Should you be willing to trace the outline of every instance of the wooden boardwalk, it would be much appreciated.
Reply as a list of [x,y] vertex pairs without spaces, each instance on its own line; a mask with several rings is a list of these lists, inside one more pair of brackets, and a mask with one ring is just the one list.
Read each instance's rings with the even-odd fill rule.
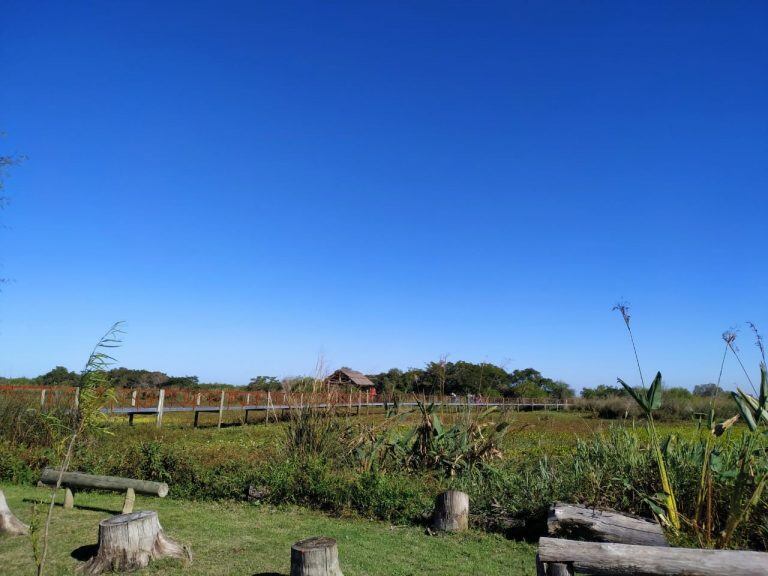
[[[474,395],[445,397],[411,394],[401,394],[396,397],[387,395],[370,395],[359,392],[330,391],[310,392],[268,392],[239,390],[230,388],[197,390],[167,388],[169,389],[119,389],[115,391],[115,399],[103,411],[110,415],[127,417],[131,425],[135,416],[155,415],[157,427],[161,427],[164,413],[194,413],[194,426],[198,426],[200,414],[218,414],[218,426],[222,424],[225,413],[245,412],[245,424],[251,412],[262,412],[277,419],[279,414],[308,408],[344,411],[348,414],[360,414],[362,410],[381,409],[385,411],[391,407],[414,408],[420,404],[433,404],[443,410],[465,410],[484,409],[494,407],[504,411],[565,410],[575,403],[573,399],[565,400],[550,398],[486,398]],[[64,387],[43,388],[32,386],[2,386],[0,394],[12,394],[21,396],[32,406],[38,405],[42,411],[58,408],[77,408],[80,389]]]

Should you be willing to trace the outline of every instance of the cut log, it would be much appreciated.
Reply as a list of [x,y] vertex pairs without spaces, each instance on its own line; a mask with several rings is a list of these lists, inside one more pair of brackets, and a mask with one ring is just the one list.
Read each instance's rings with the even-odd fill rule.
[[572,564],[576,572],[602,576],[724,576],[766,576],[768,572],[768,553],[747,551],[697,549],[587,542],[542,537],[539,542],[539,559],[543,564],[556,563]]
[[114,516],[99,523],[99,541],[97,554],[83,565],[80,570],[85,574],[91,576],[111,571],[118,572],[126,572],[146,567],[152,560],[167,557],[192,560],[189,550],[165,536],[155,511],[141,511],[133,513]]
[[550,509],[548,520],[548,532],[550,536],[560,537],[579,540],[653,546],[668,546],[662,527],[656,522],[635,516],[624,514],[611,510],[589,508],[585,506],[556,502]]
[[325,537],[312,537],[295,543],[291,549],[291,569],[290,576],[343,576],[338,559],[338,550],[336,540]]
[[439,531],[456,532],[464,531],[468,529],[469,512],[469,496],[465,493],[458,491],[451,490],[439,495],[436,499],[432,519],[432,528]]
[[[137,493],[163,497],[168,494],[168,487],[167,483],[140,480],[118,477],[93,475],[77,472],[65,472],[62,477],[62,486],[76,488],[87,488],[120,491],[127,491],[130,487]],[[41,475],[41,483],[48,485],[55,485],[59,476],[59,469],[45,468]]]
[[28,533],[28,526],[18,520],[9,508],[3,492],[0,489],[0,534],[20,535],[24,535]]

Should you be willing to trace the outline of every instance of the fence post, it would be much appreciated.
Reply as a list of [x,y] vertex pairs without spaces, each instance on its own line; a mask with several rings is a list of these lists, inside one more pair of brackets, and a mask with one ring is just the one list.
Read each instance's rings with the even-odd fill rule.
[[160,389],[159,394],[157,407],[156,424],[157,429],[162,427],[163,412],[164,408],[164,403],[165,389]]
[[136,407],[137,397],[137,391],[138,390],[134,389],[131,394],[131,405],[132,407]]
[[221,428],[222,423],[224,406],[225,398],[225,392],[223,388],[221,391],[220,403],[218,417],[218,428]]
[[79,404],[80,388],[76,386],[74,394],[74,406],[75,410],[79,410]]
[[45,406],[45,402],[47,390],[45,388],[41,389],[40,406],[40,410],[43,411]]

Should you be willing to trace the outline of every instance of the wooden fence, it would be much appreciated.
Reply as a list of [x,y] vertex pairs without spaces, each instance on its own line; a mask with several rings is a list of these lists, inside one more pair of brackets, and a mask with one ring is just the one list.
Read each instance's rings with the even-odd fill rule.
[[[386,409],[395,405],[414,407],[420,402],[427,404],[433,403],[444,409],[496,407],[511,410],[563,410],[574,404],[574,399],[564,400],[552,398],[489,398],[477,395],[459,396],[443,396],[408,394],[370,394],[360,391],[325,390],[312,392],[254,391],[226,388],[219,389],[153,388],[119,388],[114,391],[114,398],[105,409],[108,414],[128,416],[131,425],[135,415],[155,415],[157,426],[161,428],[164,414],[175,412],[194,412],[194,424],[197,425],[199,413],[218,413],[218,426],[222,424],[224,413],[228,411],[244,411],[246,422],[250,412],[266,412],[268,418],[287,411],[312,407],[345,410],[359,414],[362,409],[381,408]],[[72,387],[0,386],[0,395],[11,395],[22,398],[32,407],[45,411],[55,407],[74,409],[78,406],[79,389]]]

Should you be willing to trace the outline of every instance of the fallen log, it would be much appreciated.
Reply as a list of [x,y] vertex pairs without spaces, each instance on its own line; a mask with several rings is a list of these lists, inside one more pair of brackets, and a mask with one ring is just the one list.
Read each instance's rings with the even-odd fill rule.
[[[139,480],[120,477],[92,475],[79,472],[65,472],[62,477],[61,486],[72,488],[85,488],[120,491],[126,491],[130,488],[137,493],[165,497],[168,493],[168,487],[167,483]],[[51,486],[55,485],[58,480],[60,471],[52,468],[45,468],[41,475],[41,483]]]
[[467,530],[469,517],[469,496],[465,493],[459,491],[451,490],[441,494],[436,498],[435,505],[432,517],[432,528],[439,531],[456,532]]
[[295,543],[291,549],[291,567],[290,576],[343,576],[338,559],[338,550],[336,540],[325,537],[312,537]]
[[20,535],[24,535],[28,533],[28,526],[21,522],[11,511],[8,505],[3,492],[0,489],[0,534]]
[[662,528],[657,522],[631,515],[624,514],[608,509],[597,509],[584,506],[556,502],[550,509],[547,525],[549,535],[577,540],[581,540],[652,546],[669,546]]
[[550,564],[563,564],[577,573],[581,572],[598,576],[724,576],[766,576],[768,572],[768,553],[747,551],[695,549],[588,542],[542,537],[539,542],[537,569],[540,574],[553,574],[546,571]]
[[97,554],[81,566],[80,571],[89,576],[94,576],[107,572],[127,572],[146,567],[152,560],[167,557],[192,560],[189,550],[167,537],[164,533],[158,519],[157,513],[153,511],[141,511],[133,513],[117,515],[99,522],[99,541]]

